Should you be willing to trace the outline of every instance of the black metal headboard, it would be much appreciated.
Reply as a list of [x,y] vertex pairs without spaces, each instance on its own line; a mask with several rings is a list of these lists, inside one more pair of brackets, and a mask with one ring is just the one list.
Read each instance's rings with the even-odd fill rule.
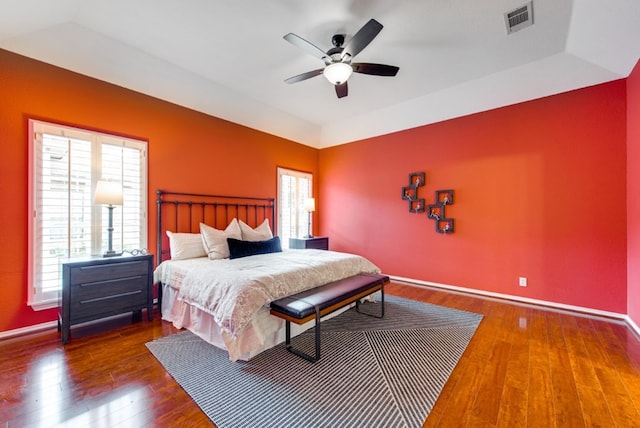
[[230,196],[199,194],[157,190],[157,251],[156,256],[157,264],[161,263],[169,253],[169,245],[166,230],[178,233],[199,233],[199,224],[203,223],[219,229],[224,229],[234,217],[245,222],[250,226],[254,227],[268,219],[275,236],[276,232],[275,215],[275,198],[269,198]]

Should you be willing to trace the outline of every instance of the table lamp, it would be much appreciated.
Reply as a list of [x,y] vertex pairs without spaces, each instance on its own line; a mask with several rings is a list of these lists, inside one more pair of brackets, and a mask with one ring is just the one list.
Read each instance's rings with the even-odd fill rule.
[[113,210],[116,205],[121,206],[123,203],[123,195],[121,183],[111,181],[99,180],[96,186],[96,190],[94,196],[94,204],[103,205],[107,205],[108,211],[108,250],[102,255],[105,257],[112,257],[122,255],[113,250]]
[[303,205],[304,210],[308,212],[308,235],[304,237],[307,238],[312,238],[313,236],[311,232],[311,218],[312,214],[315,210],[315,199],[313,198],[306,198]]

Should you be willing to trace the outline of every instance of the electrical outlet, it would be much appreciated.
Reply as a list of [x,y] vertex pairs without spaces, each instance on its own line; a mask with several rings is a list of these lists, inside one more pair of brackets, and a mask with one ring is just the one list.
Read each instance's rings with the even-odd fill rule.
[[527,278],[525,277],[519,277],[519,286],[523,287],[527,287]]

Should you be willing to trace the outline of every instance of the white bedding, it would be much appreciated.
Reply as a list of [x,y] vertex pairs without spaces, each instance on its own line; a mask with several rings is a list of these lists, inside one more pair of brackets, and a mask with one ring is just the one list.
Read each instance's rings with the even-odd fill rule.
[[[163,262],[154,272],[154,280],[172,289],[169,293],[164,293],[162,313],[164,318],[173,322],[176,327],[190,329],[214,345],[224,347],[229,353],[230,359],[235,360],[244,356],[253,356],[257,349],[263,349],[271,341],[280,341],[278,330],[282,325],[282,321],[268,314],[268,304],[273,300],[359,273],[372,273],[380,271],[378,267],[363,257],[351,254],[322,250],[306,249],[259,255],[235,259],[210,260],[205,258]],[[204,329],[202,324],[215,324]],[[212,326],[216,334],[208,333]],[[164,299],[169,303],[165,308]]]

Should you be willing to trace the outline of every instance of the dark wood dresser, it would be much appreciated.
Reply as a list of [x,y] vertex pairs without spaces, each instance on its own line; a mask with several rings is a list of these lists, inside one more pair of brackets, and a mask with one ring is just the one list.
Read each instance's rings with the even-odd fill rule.
[[312,237],[308,238],[290,238],[289,243],[289,248],[294,249],[317,249],[328,250],[328,237]]
[[68,261],[62,263],[62,289],[59,307],[58,327],[61,332],[61,339],[63,344],[67,344],[70,334],[70,326],[132,311],[136,317],[141,315],[142,309],[146,309],[149,321],[153,319],[153,255],[142,255],[140,256],[125,256],[104,258],[99,256]]

